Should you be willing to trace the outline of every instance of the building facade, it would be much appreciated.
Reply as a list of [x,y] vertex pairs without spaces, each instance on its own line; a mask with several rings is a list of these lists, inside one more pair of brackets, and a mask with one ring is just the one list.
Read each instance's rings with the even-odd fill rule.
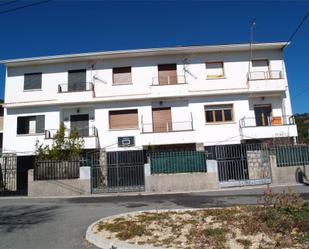
[[3,153],[15,153],[19,155],[34,155],[37,144],[51,144],[55,133],[63,121],[68,130],[77,129],[79,135],[83,137],[85,142],[85,149],[125,150],[129,147],[158,150],[183,149],[198,149],[205,146],[225,144],[237,144],[276,138],[297,138],[297,131],[293,117],[283,54],[284,47],[288,45],[285,41],[275,43],[243,44],[146,49],[89,53],[70,55],[17,59],[2,61],[6,66],[3,149]]

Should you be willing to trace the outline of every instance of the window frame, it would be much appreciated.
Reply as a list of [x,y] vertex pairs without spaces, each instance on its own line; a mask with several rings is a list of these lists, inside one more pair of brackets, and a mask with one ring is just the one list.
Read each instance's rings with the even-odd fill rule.
[[[218,79],[222,79],[226,78],[225,73],[225,65],[224,61],[207,61],[205,62],[206,74],[206,78],[207,80]],[[209,74],[208,76],[207,71],[207,64],[214,64],[216,63],[221,63],[222,65],[222,75],[218,75],[212,74],[214,75]]]
[[[45,115],[43,114],[39,114],[41,115],[36,115],[22,116],[18,116],[16,120],[16,132],[17,136],[38,135],[43,135],[45,132]],[[38,122],[38,116],[43,117],[44,121],[44,127],[42,132],[37,132]],[[28,132],[26,133],[19,133],[19,120],[22,120],[22,118],[25,125],[28,124],[26,125],[28,125],[27,129],[26,126],[24,127],[24,130],[28,130]],[[35,121],[35,132],[31,133],[30,132],[30,121],[34,119]]]
[[[24,92],[33,91],[41,91],[42,89],[43,73],[41,72],[34,72],[30,73],[24,73],[24,77],[23,90]],[[40,75],[40,88],[32,88],[26,89],[25,87],[26,75]]]
[[[221,104],[217,105],[204,105],[204,109],[205,121],[206,124],[216,124],[229,123],[233,123],[235,119],[234,116],[234,105],[232,104]],[[230,110],[231,112],[231,120],[226,120],[224,111],[226,110]],[[216,118],[216,111],[221,111],[222,119],[222,121],[217,121]],[[207,116],[206,112],[208,111],[211,111],[212,113],[212,117],[213,121],[207,121]],[[208,110],[206,109],[209,108]]]
[[[112,85],[115,86],[127,85],[131,85],[133,84],[132,73],[132,66],[123,66],[119,67],[113,67],[112,70]],[[130,68],[130,82],[115,83],[115,74],[114,70],[117,69],[123,69],[125,68]]]
[[[125,109],[109,110],[108,112],[108,116],[109,130],[113,131],[114,130],[135,130],[139,129],[139,123],[138,108],[133,108],[135,109]],[[136,121],[136,127],[119,127],[121,128],[117,127],[113,128],[111,125],[111,115],[112,113],[116,113],[127,112],[125,111],[129,112],[132,111],[130,112],[136,111],[137,121],[136,119],[137,123]]]

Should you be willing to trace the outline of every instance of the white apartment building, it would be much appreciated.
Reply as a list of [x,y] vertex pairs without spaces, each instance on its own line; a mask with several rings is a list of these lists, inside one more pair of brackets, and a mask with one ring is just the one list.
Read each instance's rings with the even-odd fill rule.
[[225,144],[235,144],[280,137],[297,137],[297,131],[292,114],[287,77],[283,55],[283,50],[288,44],[284,42],[252,44],[252,56],[250,61],[250,44],[241,44],[179,47],[114,51],[5,60],[0,62],[6,65],[3,149],[4,153],[15,153],[19,155],[34,155],[36,144],[51,144],[53,137],[62,120],[68,129],[76,128],[85,141],[85,149],[95,149],[104,148],[108,151],[125,149],[129,146],[133,148],[156,148],[164,150],[170,148],[189,148]]

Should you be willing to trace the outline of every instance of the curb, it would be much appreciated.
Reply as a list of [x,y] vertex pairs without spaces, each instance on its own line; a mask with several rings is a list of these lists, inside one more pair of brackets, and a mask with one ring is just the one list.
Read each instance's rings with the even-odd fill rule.
[[[85,198],[89,198],[112,197],[119,197],[142,196],[147,196],[166,195],[189,194],[204,194],[218,192],[218,193],[223,192],[230,192],[240,190],[247,190],[262,189],[267,188],[267,184],[265,185],[244,186],[234,187],[230,187],[222,188],[207,190],[183,191],[163,192],[130,192],[120,193],[98,194],[83,195],[67,196],[12,196],[8,197],[4,196],[0,197],[2,200],[7,199],[13,200],[14,199],[62,199]],[[282,184],[274,185],[270,184],[270,188],[284,187],[288,187],[307,186],[299,183],[289,184],[288,185]]]

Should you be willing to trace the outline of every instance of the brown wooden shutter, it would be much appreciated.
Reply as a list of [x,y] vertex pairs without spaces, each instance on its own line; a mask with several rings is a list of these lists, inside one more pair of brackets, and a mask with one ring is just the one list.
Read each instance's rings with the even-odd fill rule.
[[154,109],[152,110],[153,126],[153,132],[165,132],[172,131],[172,125],[171,108],[157,108],[159,109]]
[[160,64],[162,65],[158,65],[158,69],[159,83],[161,85],[173,84],[177,84],[177,73],[176,64]]
[[128,84],[132,83],[131,67],[120,67],[116,68],[113,68],[113,84],[118,85],[124,84]]
[[138,112],[135,108],[134,110],[130,110],[110,111],[109,114],[109,119],[110,129],[121,129],[134,128],[138,128]]

